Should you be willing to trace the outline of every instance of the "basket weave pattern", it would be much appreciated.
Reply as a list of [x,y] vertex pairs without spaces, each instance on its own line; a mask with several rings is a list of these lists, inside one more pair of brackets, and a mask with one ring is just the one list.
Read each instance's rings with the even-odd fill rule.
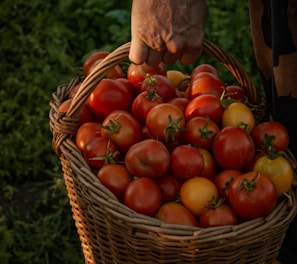
[[[86,263],[210,263],[273,263],[277,255],[289,224],[295,216],[297,209],[297,196],[296,179],[287,197],[284,197],[272,213],[265,217],[255,219],[238,225],[203,229],[204,228],[166,224],[154,218],[138,214],[121,204],[110,191],[103,186],[92,172],[75,144],[75,134],[77,130],[79,114],[90,93],[110,69],[128,57],[130,43],[126,43],[106,57],[84,81],[69,110],[65,115],[58,113],[58,107],[67,97],[71,90],[81,79],[75,76],[69,84],[59,86],[50,103],[50,126],[53,136],[53,148],[60,159],[68,195],[75,223],[79,236]],[[265,115],[265,102],[261,101],[249,76],[240,64],[226,52],[209,41],[205,40],[204,45],[204,53],[213,57],[228,69],[236,79],[246,90],[251,107],[260,119]],[[293,157],[290,158],[296,172],[296,162]]]

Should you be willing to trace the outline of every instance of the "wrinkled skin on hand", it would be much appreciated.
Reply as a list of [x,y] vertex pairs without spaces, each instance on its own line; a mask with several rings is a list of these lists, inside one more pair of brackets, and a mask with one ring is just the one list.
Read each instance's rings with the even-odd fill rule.
[[208,8],[205,0],[133,0],[131,20],[131,31],[132,37],[129,58],[133,63],[140,64],[145,62],[153,66],[161,62],[169,64],[179,60],[184,64],[190,64],[196,61],[201,54],[202,50],[202,45],[204,37],[204,30],[208,17]]

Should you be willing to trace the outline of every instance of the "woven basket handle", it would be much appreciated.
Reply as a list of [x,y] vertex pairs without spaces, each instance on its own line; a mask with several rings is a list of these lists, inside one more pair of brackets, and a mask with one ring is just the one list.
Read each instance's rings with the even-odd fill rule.
[[[129,52],[130,48],[130,41],[115,50],[102,60],[102,62],[97,65],[89,76],[83,81],[77,94],[74,98],[66,116],[71,117],[78,117],[81,111],[83,106],[91,92],[104,77],[108,71],[128,57]],[[203,47],[203,53],[208,55],[212,57],[222,64],[226,68],[227,68],[237,81],[237,82],[245,88],[250,104],[258,104],[260,100],[254,85],[253,85],[252,81],[246,71],[237,60],[221,48],[220,48],[210,41],[208,40],[204,40]]]

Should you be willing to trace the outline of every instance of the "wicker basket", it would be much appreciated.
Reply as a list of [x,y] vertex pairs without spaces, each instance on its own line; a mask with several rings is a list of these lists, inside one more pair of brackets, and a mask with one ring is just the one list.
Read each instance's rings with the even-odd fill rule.
[[[138,214],[118,202],[114,195],[103,186],[92,172],[76,146],[74,138],[78,124],[78,116],[91,91],[110,69],[128,57],[130,43],[127,43],[114,51],[99,64],[91,75],[85,79],[68,112],[63,115],[57,111],[60,104],[64,101],[75,84],[82,80],[78,77],[73,78],[69,84],[58,87],[50,104],[50,126],[53,136],[53,147],[61,162],[65,181],[74,219],[80,239],[86,263],[219,263],[273,263],[277,255],[289,224],[295,216],[297,208],[297,195],[296,180],[287,197],[286,195],[272,213],[265,217],[255,219],[238,225],[212,228],[202,228],[165,224],[154,218]],[[246,90],[251,105],[255,113],[265,116],[265,105],[259,97],[249,76],[240,64],[226,52],[209,41],[205,40],[204,45],[204,53],[213,57],[228,69],[237,80]],[[291,156],[292,164],[296,172],[296,161]]]

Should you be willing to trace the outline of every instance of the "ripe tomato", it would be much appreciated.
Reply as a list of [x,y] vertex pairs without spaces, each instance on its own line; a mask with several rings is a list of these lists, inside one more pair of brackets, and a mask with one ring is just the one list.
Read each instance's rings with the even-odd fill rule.
[[237,85],[230,85],[225,87],[225,99],[231,99],[239,101],[244,103],[247,102],[247,96],[245,90],[241,87]]
[[76,144],[79,149],[83,152],[86,144],[92,139],[96,137],[101,137],[101,124],[97,122],[87,122],[80,126],[76,134]]
[[156,66],[151,66],[145,63],[138,65],[132,63],[128,65],[127,73],[127,77],[128,79],[135,87],[140,89],[143,81],[144,81],[147,74],[156,75],[162,75],[166,76],[166,67],[164,63],[161,63]]
[[217,124],[213,121],[206,117],[198,116],[200,117],[194,117],[189,120],[186,124],[185,131],[183,134],[186,143],[203,148],[209,150],[213,149],[212,148],[213,141],[216,135],[219,131],[219,128]]
[[222,106],[219,98],[213,95],[209,94],[204,94],[199,96],[198,96],[191,100],[187,106],[185,112],[186,120],[190,120],[192,118],[196,116],[199,116],[208,117],[217,124],[220,124],[222,116],[224,109]]
[[217,201],[218,199],[218,192],[216,187],[212,181],[206,178],[202,177],[193,177],[185,181],[181,187],[180,194],[181,202],[196,216],[200,216],[201,212],[205,209],[205,207],[208,203],[214,199]]
[[197,74],[203,73],[207,72],[213,74],[214,76],[218,76],[218,72],[216,68],[213,65],[209,64],[199,64],[199,65],[195,67],[192,71],[191,75],[191,79],[195,79]]
[[[83,67],[85,77],[86,76],[88,76],[94,69],[109,53],[110,52],[102,51],[98,51],[89,55],[84,62]],[[115,65],[105,76],[106,78],[110,78],[114,79],[118,78],[122,78],[124,77],[124,73],[122,68],[121,65]]]
[[210,94],[214,95],[219,98],[220,98],[224,91],[224,84],[220,78],[208,72],[203,72],[203,73],[196,74],[194,79],[192,79],[189,88],[189,98],[192,99],[200,95],[205,94]]
[[81,83],[82,82],[80,82],[76,84],[71,90],[68,96],[68,99],[73,99],[77,93],[80,87]]
[[227,202],[229,201],[229,187],[232,181],[237,177],[243,174],[240,170],[224,170],[215,176],[215,177],[213,181],[217,188],[220,196],[221,197]]
[[117,161],[118,159],[118,152],[115,145],[109,139],[101,137],[96,137],[92,139],[85,145],[85,146],[83,154],[85,159],[91,168],[97,169],[101,168],[104,165],[109,163],[113,163]]
[[166,102],[173,98],[177,97],[176,88],[169,78],[163,75],[153,75],[147,74],[144,81],[142,83],[141,87],[141,91],[146,91],[150,90],[156,91],[157,94],[160,95],[164,102]]
[[250,135],[244,130],[238,127],[233,127],[229,126],[222,129],[218,132],[214,140],[213,145],[213,154],[216,161],[222,168],[227,169],[235,169],[240,170],[244,168],[249,165],[253,158],[255,154],[255,150],[253,141]]
[[88,98],[87,103],[93,113],[99,117],[103,119],[114,110],[129,110],[131,94],[124,86],[124,85],[119,82],[115,80],[109,79],[102,79],[94,90],[93,90]]
[[198,222],[194,215],[183,205],[179,203],[175,202],[169,202],[162,205],[155,216],[155,218],[156,218],[166,223],[170,224],[174,224],[192,226],[199,226]]
[[162,203],[168,202],[171,201],[175,201],[180,190],[181,186],[183,182],[182,179],[176,177],[170,172],[168,172],[166,173],[160,177],[157,178],[156,181],[161,190],[162,196]]
[[203,158],[203,162],[204,166],[199,175],[201,177],[207,178],[211,180],[214,178],[217,172],[217,166],[215,161],[211,153],[207,150],[202,148],[198,148],[198,151],[202,154]]
[[176,106],[184,113],[185,113],[185,110],[190,100],[188,98],[180,97],[176,97],[171,99],[167,102]]
[[[83,124],[89,122],[91,122],[93,119],[92,113],[87,105],[84,105],[79,115],[78,126],[79,127]],[[66,113],[68,110],[70,106],[73,99],[71,98],[69,99],[67,99],[61,103],[58,109],[59,112],[62,113]]]
[[268,152],[268,148],[272,145],[274,147],[274,151],[277,152],[285,150],[288,148],[289,140],[289,135],[287,130],[284,125],[283,126],[280,122],[274,121],[268,121],[266,122],[260,123],[254,127],[254,128],[251,133],[251,135],[255,144],[256,149],[265,150],[263,151]]
[[97,173],[97,177],[104,186],[108,189],[122,202],[124,197],[125,192],[130,182],[130,175],[125,166],[118,164],[105,164]]
[[170,155],[166,147],[162,142],[152,139],[147,139],[134,144],[130,147],[125,156],[125,163],[128,170],[130,174],[134,176],[141,177],[157,178],[161,176],[167,172],[169,168],[170,164]]
[[188,76],[180,71],[176,70],[167,70],[166,74],[167,78],[171,80],[177,89],[178,89],[183,82],[189,78]]
[[161,191],[159,187],[152,179],[144,177],[140,177],[132,181],[128,186],[124,195],[124,204],[128,207],[139,213],[149,216],[154,216],[160,208],[161,204],[162,197],[161,195]]
[[148,113],[154,106],[159,104],[163,102],[163,99],[154,91],[144,91],[137,95],[132,104],[132,112],[134,117],[143,125],[145,125],[146,119]]
[[229,187],[229,202],[231,206],[235,211],[238,215],[244,219],[252,219],[265,216],[272,212],[275,207],[277,203],[277,192],[275,186],[269,177],[262,173],[256,172],[250,172],[241,175],[235,178],[231,183]]
[[205,210],[203,210],[200,216],[200,226],[204,228],[211,227],[221,226],[232,225],[237,225],[238,223],[238,218],[236,214],[233,209],[229,206],[225,204],[223,204],[221,198],[218,202],[214,202],[209,205]]
[[292,184],[294,175],[292,167],[288,160],[285,157],[278,155],[275,157],[270,157],[267,155],[261,157],[255,162],[253,170],[257,172],[263,173],[270,177],[276,188],[278,196],[282,196],[284,193],[288,192]]
[[204,166],[203,156],[202,155],[198,150],[198,149],[192,146],[188,145],[179,145],[172,151],[171,156],[171,170],[175,176],[183,179],[187,179],[196,176],[198,176],[202,170]]
[[230,126],[236,126],[240,127],[244,129],[249,133],[251,132],[255,125],[255,119],[253,114],[250,108],[245,104],[241,102],[234,102],[230,104],[229,104],[224,111],[222,117],[222,125],[223,127]]
[[154,138],[164,142],[174,141],[181,136],[183,131],[185,127],[185,119],[183,114],[181,110],[177,107],[171,104],[167,103],[163,103],[155,106],[148,112],[146,120],[146,125],[149,132]]
[[118,150],[124,153],[133,145],[141,140],[143,135],[141,126],[138,122],[129,112],[121,110],[115,110],[106,117],[102,123],[101,132],[102,136],[110,139],[116,146]]
[[125,86],[128,91],[129,91],[131,96],[130,101],[130,103],[131,105],[134,99],[139,93],[140,92],[139,89],[137,89],[131,84],[127,78],[117,78],[116,81],[119,82]]

